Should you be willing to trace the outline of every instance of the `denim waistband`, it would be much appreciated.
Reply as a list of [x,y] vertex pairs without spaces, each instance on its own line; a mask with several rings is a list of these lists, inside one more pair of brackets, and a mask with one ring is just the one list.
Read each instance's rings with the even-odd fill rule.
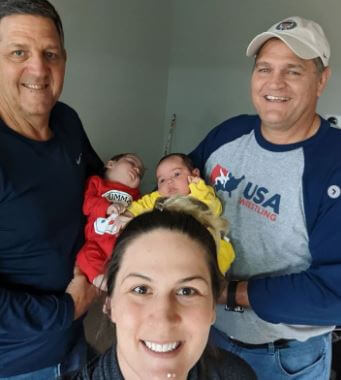
[[270,347],[270,346],[276,348],[283,348],[288,347],[288,343],[295,341],[295,340],[280,339],[273,342],[264,343],[260,344],[255,344],[245,343],[229,337],[230,341],[236,345],[244,348],[251,349],[266,349]]

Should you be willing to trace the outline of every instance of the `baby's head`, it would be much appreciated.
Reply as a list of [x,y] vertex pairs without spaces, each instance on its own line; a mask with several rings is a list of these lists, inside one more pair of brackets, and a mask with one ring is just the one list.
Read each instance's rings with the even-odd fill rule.
[[163,157],[159,162],[156,169],[156,174],[158,190],[161,195],[167,197],[178,195],[188,195],[190,191],[188,177],[191,176],[198,177],[200,174],[199,169],[195,168],[191,159],[187,155],[180,153],[173,153]]
[[117,182],[127,186],[131,188],[135,188],[139,187],[142,178],[145,170],[142,162],[140,158],[136,155],[132,153],[123,153],[113,157],[106,163],[105,167],[104,178],[112,182]]

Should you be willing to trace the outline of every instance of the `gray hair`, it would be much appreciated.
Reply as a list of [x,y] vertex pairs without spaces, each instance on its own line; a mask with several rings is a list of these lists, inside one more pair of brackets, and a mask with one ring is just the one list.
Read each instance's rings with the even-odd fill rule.
[[62,48],[64,48],[64,33],[62,23],[59,15],[53,5],[49,1],[45,0],[0,0],[0,20],[7,16],[19,14],[20,15],[31,15],[45,17],[51,19],[54,23],[56,27],[60,40]]
[[323,63],[321,58],[319,57],[315,58],[314,57],[313,61],[316,67],[317,71],[319,74],[323,73],[323,72],[326,68]]

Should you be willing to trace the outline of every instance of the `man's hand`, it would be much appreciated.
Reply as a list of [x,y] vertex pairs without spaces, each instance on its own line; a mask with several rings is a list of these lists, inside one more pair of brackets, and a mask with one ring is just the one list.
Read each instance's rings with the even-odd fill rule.
[[240,281],[237,286],[236,293],[236,302],[237,304],[246,308],[250,308],[250,303],[249,301],[247,289],[248,283],[247,281]]
[[227,300],[227,284],[226,284],[217,301],[218,304],[225,305]]
[[87,311],[94,300],[99,294],[99,291],[92,285],[88,282],[86,277],[78,270],[75,270],[74,277],[69,284],[66,290],[66,293],[70,294],[74,302],[74,321],[80,317]]

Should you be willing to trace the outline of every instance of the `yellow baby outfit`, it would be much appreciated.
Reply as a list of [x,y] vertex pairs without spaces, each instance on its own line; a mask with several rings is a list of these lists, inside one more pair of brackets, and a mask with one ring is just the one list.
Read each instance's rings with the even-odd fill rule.
[[[218,197],[216,196],[213,188],[205,183],[201,178],[197,183],[189,183],[190,193],[187,195],[194,197],[207,205],[216,216],[220,215],[222,211],[221,203]],[[217,258],[219,268],[221,273],[225,274],[229,268],[235,257],[235,253],[231,243],[230,243],[228,238],[220,239],[220,245],[218,249]],[[157,191],[145,195],[139,199],[131,203],[127,210],[135,216],[136,216],[146,211],[153,209],[157,199],[162,195]]]

